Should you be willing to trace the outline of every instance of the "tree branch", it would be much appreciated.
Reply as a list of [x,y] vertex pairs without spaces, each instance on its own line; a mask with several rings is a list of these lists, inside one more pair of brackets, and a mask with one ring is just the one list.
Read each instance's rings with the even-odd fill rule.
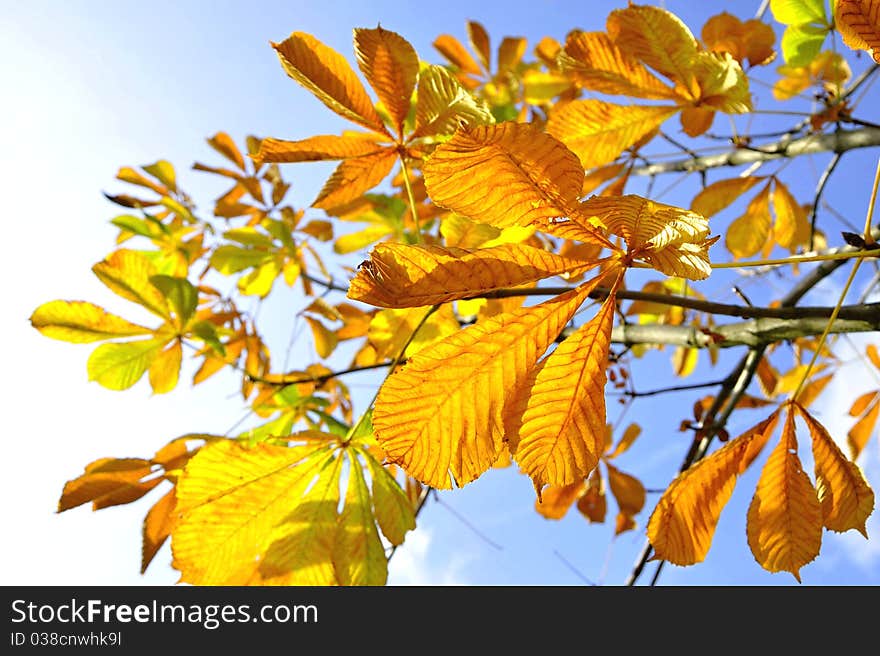
[[736,148],[730,151],[716,155],[682,159],[636,167],[631,170],[631,174],[646,176],[672,172],[694,172],[714,168],[733,166],[823,152],[843,153],[849,150],[880,145],[880,128],[866,127],[855,130],[844,130],[818,135],[811,134],[797,139],[782,139],[776,142],[753,148]]

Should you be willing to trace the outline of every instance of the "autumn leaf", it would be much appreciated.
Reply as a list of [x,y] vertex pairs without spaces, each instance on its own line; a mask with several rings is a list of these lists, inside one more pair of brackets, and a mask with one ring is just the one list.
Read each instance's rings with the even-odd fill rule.
[[152,476],[152,461],[138,458],[103,458],[93,462],[86,467],[83,475],[66,483],[58,504],[58,512],[62,512],[88,502],[92,503],[93,511],[111,506],[129,503],[140,498],[149,492],[164,479],[160,476]]
[[715,52],[729,52],[741,65],[747,60],[750,66],[764,65],[770,63],[775,57],[774,45],[776,38],[771,26],[757,19],[750,19],[743,21],[725,11],[708,19],[701,32],[702,39],[708,49]]
[[535,510],[547,519],[559,520],[565,516],[573,503],[584,491],[586,487],[584,481],[579,481],[565,486],[557,487],[552,486],[545,489],[542,496],[536,499],[535,504]]
[[152,506],[144,519],[142,533],[142,551],[141,574],[145,573],[148,567],[169,536],[176,520],[175,510],[176,506],[176,499],[175,490],[171,489]]
[[850,416],[860,416],[858,420],[848,432],[847,439],[851,457],[854,461],[858,458],[864,449],[873,433],[880,413],[880,393],[874,391],[857,398],[850,410]]
[[793,409],[789,408],[780,441],[765,464],[749,509],[747,519],[747,533],[749,545],[756,560],[763,568],[771,572],[788,571],[800,582],[799,569],[814,559],[819,553],[822,535],[822,507],[812,483],[802,468],[798,458]]
[[153,330],[130,322],[108,312],[102,308],[86,301],[66,301],[58,300],[46,303],[38,307],[32,314],[30,318],[32,326],[48,337],[75,343],[86,343],[120,337],[135,336],[150,334]]
[[737,258],[750,257],[759,252],[767,240],[769,234],[772,218],[770,214],[770,182],[768,181],[764,188],[750,201],[744,214],[733,221],[728,228],[725,239],[725,244],[728,250]]
[[825,0],[771,0],[770,8],[774,18],[779,22],[787,26],[781,40],[781,48],[786,64],[793,66],[802,66],[810,63],[819,51],[831,27],[825,12]]
[[472,127],[494,123],[494,118],[484,103],[478,100],[460,84],[458,80],[445,68],[434,65],[430,65],[421,71],[418,84],[415,118],[415,129],[410,139],[423,139],[431,136],[452,134],[462,124]]
[[851,78],[851,71],[848,63],[838,52],[824,51],[812,57],[810,61],[803,66],[786,65],[778,68],[781,78],[773,85],[773,95],[776,100],[786,100],[796,96],[810,87],[817,86],[838,97],[843,86]]
[[606,461],[609,487],[618,505],[619,510],[615,530],[615,535],[634,529],[636,525],[634,518],[643,508],[646,498],[645,488],[639,480],[632,476],[621,471]]
[[697,213],[702,215],[708,219],[723,210],[760,182],[767,179],[761,176],[748,176],[721,180],[704,187],[691,202],[691,209]]
[[372,512],[372,499],[364,477],[362,467],[349,450],[349,467],[348,487],[345,497],[345,506],[339,517],[332,555],[334,569],[340,585],[384,585],[387,578],[387,561]]
[[876,63],[880,63],[880,3],[876,0],[838,0],[831,5],[834,9],[835,26],[840,32],[845,44],[854,50],[865,50],[872,56]]

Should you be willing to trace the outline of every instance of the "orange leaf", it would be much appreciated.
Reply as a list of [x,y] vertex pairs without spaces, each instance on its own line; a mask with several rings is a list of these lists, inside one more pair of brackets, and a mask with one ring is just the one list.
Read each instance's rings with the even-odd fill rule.
[[880,402],[875,401],[866,414],[860,418],[858,422],[850,429],[847,435],[847,439],[852,460],[856,460],[864,449],[873,433],[880,413]]
[[415,354],[403,368],[386,379],[378,394],[373,416],[375,434],[389,461],[401,465],[409,475],[432,487],[447,489],[454,483],[460,486],[472,481],[493,465],[501,448],[504,434],[504,409],[508,400],[526,380],[529,371],[558,335],[588,294],[582,287],[543,303],[495,316],[453,334]]
[[129,503],[140,498],[155,487],[162,480],[161,476],[146,481],[142,481],[152,473],[151,461],[138,458],[104,458],[95,461],[86,466],[84,475],[67,482],[64,487],[58,506],[58,512],[62,512],[91,501],[95,510],[111,506]]
[[508,122],[499,125],[462,128],[446,143],[439,146],[423,166],[425,183],[429,194],[435,203],[476,220],[502,227],[515,225],[526,226],[539,219],[566,216],[577,203],[584,180],[584,169],[577,157],[561,143],[535,125]]
[[859,396],[853,403],[849,411],[849,415],[853,417],[857,417],[863,414],[878,396],[878,390],[873,390]]
[[619,512],[615,534],[618,535],[623,532],[635,528],[634,516],[642,510],[646,499],[645,489],[641,482],[634,477],[619,470],[606,462],[610,489],[619,507]]
[[171,489],[151,507],[146,516],[143,525],[143,538],[142,551],[141,574],[145,572],[151,562],[170,534],[176,519],[174,512],[176,505],[175,489]]
[[835,26],[840,32],[846,45],[855,50],[865,50],[870,53],[876,62],[880,63],[880,0],[837,0],[835,7]]
[[788,571],[800,582],[799,569],[813,560],[819,553],[822,535],[822,507],[813,484],[802,468],[797,452],[793,410],[789,409],[780,441],[773,451],[764,467],[748,512],[747,523],[748,543],[757,562],[769,572]]
[[774,238],[779,245],[794,252],[797,247],[808,243],[810,235],[810,225],[805,211],[790,193],[787,187],[777,179],[773,193],[773,206],[776,219],[774,226]]
[[608,94],[616,94],[649,99],[676,99],[676,93],[652,74],[637,60],[622,50],[603,32],[583,32],[576,29],[567,36],[563,54],[559,58],[563,70],[570,74],[579,86]]
[[642,430],[638,423],[632,423],[627,428],[612,452],[611,452],[605,457],[609,460],[616,458],[628,450],[641,433]]
[[872,363],[876,368],[880,369],[880,354],[878,354],[878,350],[876,344],[869,344],[866,348],[866,354]]
[[377,185],[390,173],[396,160],[396,153],[394,149],[389,148],[370,155],[347,159],[340,164],[327,181],[312,205],[330,212],[334,209],[357,198]]
[[404,121],[409,111],[412,96],[419,70],[418,56],[410,43],[397,33],[378,27],[374,29],[354,29],[355,51],[360,68],[391,117],[398,134],[402,134]]
[[574,101],[559,105],[551,112],[547,127],[548,132],[561,141],[577,155],[584,168],[591,168],[612,162],[625,150],[653,131],[679,109],[672,106],[617,105],[593,99]]
[[[536,369],[528,385],[523,387],[520,394],[508,407],[505,434],[511,445],[511,452],[523,471],[531,477],[539,497],[544,485],[563,486],[584,479],[595,467],[604,449],[606,372],[615,305],[613,292],[604,302],[596,316],[563,341]],[[592,291],[602,277],[583,284],[581,290]]]
[[286,163],[293,162],[335,160],[373,155],[385,149],[368,135],[356,136],[319,135],[302,140],[290,141],[270,138],[262,139],[259,152],[253,158],[259,162],[279,162]]
[[564,517],[575,500],[583,493],[585,486],[584,480],[569,485],[560,487],[548,487],[540,498],[535,500],[535,508],[538,513],[548,519],[560,520]]
[[815,378],[805,385],[802,389],[796,400],[805,408],[810,407],[815,400],[824,390],[831,381],[835,375],[833,372],[821,377]]
[[690,208],[708,219],[727,207],[743,194],[748,191],[764,178],[760,176],[750,176],[732,178],[718,181],[705,187],[693,200]]
[[714,120],[715,114],[715,110],[711,108],[701,107],[685,107],[682,111],[680,118],[683,130],[689,137],[696,137],[706,132],[711,126]]
[[212,137],[207,139],[207,143],[215,150],[232,162],[243,171],[245,168],[244,159],[241,153],[230,136],[223,132],[218,132]]
[[438,37],[432,44],[442,55],[462,72],[478,76],[482,73],[479,66],[458,39],[451,35],[443,34]]
[[311,92],[323,103],[334,112],[373,131],[387,134],[381,120],[364,88],[344,57],[309,34],[301,32],[294,32],[286,39],[279,43],[271,43],[286,73]]
[[690,565],[702,561],[708,552],[721,512],[732,494],[737,477],[766,442],[778,419],[778,411],[763,421],[729,442],[719,450],[699,461],[677,477],[666,490],[652,513],[647,529],[649,539],[658,559],[663,559],[678,565]]
[[587,489],[577,501],[577,508],[590,522],[603,523],[607,512],[607,500],[605,494],[603,481],[601,477],[600,470],[597,468],[590,477],[587,484]]
[[564,257],[524,244],[503,244],[489,248],[475,250],[434,246],[412,246],[393,243],[377,244],[370,254],[370,259],[359,266],[357,276],[350,282],[348,298],[378,306],[395,308],[426,306],[474,296],[496,289],[517,286],[567,272],[581,273],[597,264]]
[[811,434],[814,459],[817,492],[822,509],[824,527],[834,531],[843,532],[854,528],[864,535],[867,540],[866,523],[874,508],[874,494],[859,468],[852,461],[848,460],[824,427],[800,405],[796,404],[796,408],[805,421]]
[[494,119],[488,107],[468,92],[448,70],[440,66],[429,65],[421,71],[419,78],[416,107],[415,128],[411,138],[420,138],[428,136],[452,134],[463,123],[471,127],[494,123]]
[[510,71],[519,64],[526,49],[527,45],[526,39],[521,37],[504,37],[498,49],[498,54],[497,73],[502,74]]
[[491,70],[491,55],[490,38],[483,25],[475,21],[467,21],[466,28],[469,41],[472,48],[486,71]]

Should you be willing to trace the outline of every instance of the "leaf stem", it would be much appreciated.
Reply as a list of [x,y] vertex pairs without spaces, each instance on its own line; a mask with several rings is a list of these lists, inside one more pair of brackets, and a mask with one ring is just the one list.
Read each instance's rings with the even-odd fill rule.
[[416,228],[416,243],[422,243],[422,238],[421,229],[417,207],[411,184],[408,167],[406,163],[406,157],[401,152],[400,159],[404,182],[410,207],[410,211]]
[[842,252],[804,256],[795,256],[787,258],[783,258],[762,260],[754,260],[743,262],[736,262],[714,263],[710,265],[714,269],[727,269],[794,264],[823,261],[849,259],[856,258],[860,260],[867,257],[876,257],[880,256],[880,249],[869,250]]

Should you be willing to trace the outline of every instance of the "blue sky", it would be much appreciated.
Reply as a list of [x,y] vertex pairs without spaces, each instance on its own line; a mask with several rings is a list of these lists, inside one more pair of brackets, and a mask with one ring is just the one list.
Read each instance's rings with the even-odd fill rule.
[[[114,247],[115,230],[106,222],[118,213],[99,193],[125,190],[113,177],[118,167],[169,159],[177,168],[180,181],[205,212],[224,188],[209,176],[187,169],[193,161],[218,162],[204,139],[221,129],[240,141],[248,134],[292,139],[337,132],[349,126],[285,76],[268,44],[295,30],[309,32],[353,61],[350,29],[378,24],[403,34],[426,61],[441,62],[430,44],[442,32],[465,38],[465,20],[481,20],[497,45],[503,35],[527,36],[531,47],[545,34],[561,40],[571,28],[601,29],[607,13],[622,2],[593,2],[425,3],[363,2],[115,2],[34,2],[9,4],[0,31],[0,75],[6,91],[1,129],[6,251],[2,266],[8,292],[3,331],[7,352],[2,386],[7,428],[2,496],[8,527],[0,561],[0,582],[7,584],[168,584],[176,580],[166,545],[144,578],[139,575],[140,523],[150,501],[94,513],[83,507],[59,516],[54,511],[63,482],[79,474],[86,463],[103,456],[146,456],[173,437],[192,431],[225,433],[245,412],[231,379],[211,381],[191,390],[185,383],[173,394],[153,397],[144,382],[121,394],[87,383],[85,365],[90,348],[51,341],[31,329],[26,319],[38,304],[53,299],[86,299],[126,312],[88,270]],[[512,469],[492,473],[426,507],[418,528],[392,561],[391,583],[577,585],[584,580],[617,585],[624,580],[643,541],[642,531],[656,494],[639,517],[640,529],[613,539],[611,525],[590,525],[574,511],[557,523],[535,514],[532,484]],[[705,563],[691,568],[666,567],[662,583],[680,585],[790,585],[791,575],[765,573],[753,560],[745,539],[745,513],[760,470],[756,466],[741,478]],[[676,430],[696,397],[684,394],[648,400],[632,409],[625,420],[639,422],[645,431],[634,449],[621,458],[620,467],[639,476],[649,488],[665,487],[680,462],[690,437]],[[821,557],[801,571],[805,584],[880,584],[880,541],[825,532]],[[877,152],[851,153],[827,191],[828,202],[857,225],[862,224]],[[878,385],[853,354],[845,351],[847,385],[828,389],[816,407],[832,434],[842,437],[850,424],[844,414],[855,395]],[[670,2],[665,3],[697,32],[707,17],[722,10],[749,18],[760,2]],[[307,207],[332,168],[316,164],[287,166],[284,174],[294,183],[290,198],[297,207]],[[809,198],[828,157],[814,156],[791,164],[780,175],[800,201]],[[275,343],[286,345],[285,319],[302,307],[302,299],[283,294],[271,299],[264,315],[279,317]],[[648,356],[640,368],[639,389],[649,389],[667,378],[669,351]],[[757,304],[782,295],[785,281],[770,277],[745,284]],[[699,187],[693,176],[665,192],[662,201],[687,206]],[[734,302],[728,276],[714,276],[699,289],[719,301]],[[720,378],[740,354],[731,351],[715,371],[703,363],[687,382]],[[874,438],[862,463],[875,487],[880,481],[880,455]],[[815,291],[810,304],[833,304],[841,282],[836,278]],[[734,415],[732,435],[762,419],[757,410]],[[364,376],[352,380],[363,404],[377,379]],[[772,108],[765,86],[754,85],[759,107]],[[308,340],[298,343],[293,358],[311,357]],[[757,73],[767,83],[776,79],[774,64]],[[796,99],[784,108],[800,111],[810,102]],[[743,129],[763,119],[742,118],[736,122]],[[842,228],[825,214],[832,237]],[[735,208],[712,230],[718,232],[736,213]],[[774,127],[797,119],[774,116]],[[609,421],[617,418],[614,400],[609,403]],[[714,129],[727,130],[727,120],[719,117]],[[871,519],[869,533],[878,534],[878,520]],[[658,180],[661,191],[678,179]],[[459,518],[479,527],[478,535]],[[775,173],[777,164],[759,172]]]

